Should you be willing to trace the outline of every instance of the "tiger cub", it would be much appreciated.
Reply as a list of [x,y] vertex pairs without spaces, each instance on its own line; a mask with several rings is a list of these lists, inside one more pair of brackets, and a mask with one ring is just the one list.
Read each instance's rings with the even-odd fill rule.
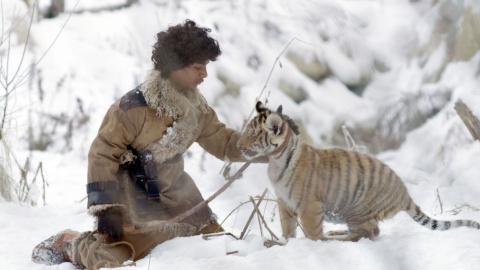
[[[269,159],[268,176],[279,199],[279,208],[283,237],[294,237],[297,224],[296,217],[299,216],[306,237],[315,240],[328,240],[357,241],[363,237],[371,239],[379,235],[378,222],[391,217],[401,211],[405,211],[418,223],[433,230],[446,230],[462,226],[480,229],[480,223],[468,220],[440,221],[427,216],[412,200],[403,182],[388,166],[371,156],[353,151],[338,149],[317,149],[298,140],[299,129],[292,119],[282,113],[282,105],[275,112],[268,109],[259,101],[256,105],[257,115],[248,123],[237,144],[245,158],[250,160],[260,156],[267,155]],[[346,223],[348,230],[323,233],[323,220],[335,223]]]

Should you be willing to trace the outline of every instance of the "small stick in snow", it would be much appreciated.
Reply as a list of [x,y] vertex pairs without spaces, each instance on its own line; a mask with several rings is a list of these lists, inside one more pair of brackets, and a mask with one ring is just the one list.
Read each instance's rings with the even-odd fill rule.
[[202,236],[202,239],[206,240],[210,240],[210,238],[215,237],[226,235],[230,236],[236,240],[238,240],[240,239],[231,233],[229,232],[217,232],[219,233],[214,233],[206,234]]
[[[250,197],[250,199],[254,206],[255,210],[254,210],[257,214],[261,220],[266,229],[268,230],[271,235],[271,237],[275,238],[276,240],[280,240],[279,239],[270,229],[267,225],[267,224],[263,216],[258,208],[258,204],[254,204],[256,203],[252,200],[254,199]],[[261,224],[260,225],[261,227]]]
[[441,214],[443,214],[443,207],[439,192],[438,188],[436,189],[437,195],[437,199],[439,202],[440,206]]
[[[246,232],[246,231],[250,224],[252,219],[255,212],[255,209],[251,214],[246,224],[245,225],[243,230],[239,238],[242,239],[244,239]],[[256,205],[257,207],[261,203],[268,189],[265,189],[265,190],[258,201]]]

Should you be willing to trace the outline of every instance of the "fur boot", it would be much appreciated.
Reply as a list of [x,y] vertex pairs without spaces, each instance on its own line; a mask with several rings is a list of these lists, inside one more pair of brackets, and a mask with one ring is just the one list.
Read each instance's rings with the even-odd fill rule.
[[75,265],[78,265],[78,261],[75,256],[76,256],[76,248],[82,235],[81,233],[67,229],[58,233],[43,241],[34,248],[32,254],[32,261],[36,263],[49,265],[53,265],[60,264],[64,262],[71,262]]

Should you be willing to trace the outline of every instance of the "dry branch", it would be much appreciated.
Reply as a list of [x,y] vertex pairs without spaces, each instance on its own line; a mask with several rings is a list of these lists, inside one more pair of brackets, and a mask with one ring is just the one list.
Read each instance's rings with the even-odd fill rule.
[[458,214],[465,208],[476,212],[480,211],[480,208],[476,207],[466,203],[464,203],[462,204],[456,205],[455,208],[448,211],[446,212],[450,212],[454,215],[456,215]]
[[439,192],[438,187],[436,191],[437,195],[437,199],[439,203],[440,207],[440,212],[441,210],[440,214],[443,214],[443,206]]
[[[223,221],[220,224],[222,225],[234,212],[239,210],[239,208],[247,204],[249,204],[251,203],[249,199],[248,201],[241,202],[239,205],[232,210],[231,210],[229,214],[227,214]],[[263,200],[268,201],[269,201],[277,203],[277,200],[273,199],[270,199],[268,198]],[[259,196],[255,196],[257,197],[254,197],[254,200],[259,200]]]
[[[246,232],[247,228],[248,228],[255,213],[255,210],[251,212],[251,214],[246,224],[245,225],[243,230],[239,238],[242,239],[244,239]],[[265,190],[261,196],[256,204],[254,202],[255,209],[261,204],[262,201],[267,192],[267,189],[265,189]]]
[[257,214],[259,218],[267,230],[268,230],[272,237],[276,239],[276,240],[280,240],[279,239],[270,229],[267,225],[267,224],[263,216],[258,208],[258,205],[254,202],[253,198],[250,197],[250,199],[252,203],[253,204],[255,209],[254,210]]
[[238,170],[236,174],[231,177],[227,178],[228,182],[206,200],[205,200],[198,204],[194,207],[187,211],[167,221],[167,223],[177,223],[194,214],[198,212],[219,195],[225,191],[234,181],[240,177],[243,172],[250,164],[250,162],[247,162]]
[[464,104],[461,100],[460,100],[455,103],[455,109],[467,128],[474,139],[480,141],[480,122],[476,116],[472,113],[468,106]]

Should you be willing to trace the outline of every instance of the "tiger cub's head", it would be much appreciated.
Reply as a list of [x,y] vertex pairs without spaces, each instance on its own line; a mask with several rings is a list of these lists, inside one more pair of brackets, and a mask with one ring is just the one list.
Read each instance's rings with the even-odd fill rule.
[[270,155],[281,147],[285,147],[284,141],[290,138],[288,135],[294,133],[298,136],[299,132],[298,127],[292,119],[282,113],[282,106],[280,105],[276,111],[272,111],[265,107],[261,101],[258,101],[256,105],[257,114],[247,125],[242,133],[241,137],[237,143],[237,147],[239,148],[246,159],[253,159],[260,156]]

